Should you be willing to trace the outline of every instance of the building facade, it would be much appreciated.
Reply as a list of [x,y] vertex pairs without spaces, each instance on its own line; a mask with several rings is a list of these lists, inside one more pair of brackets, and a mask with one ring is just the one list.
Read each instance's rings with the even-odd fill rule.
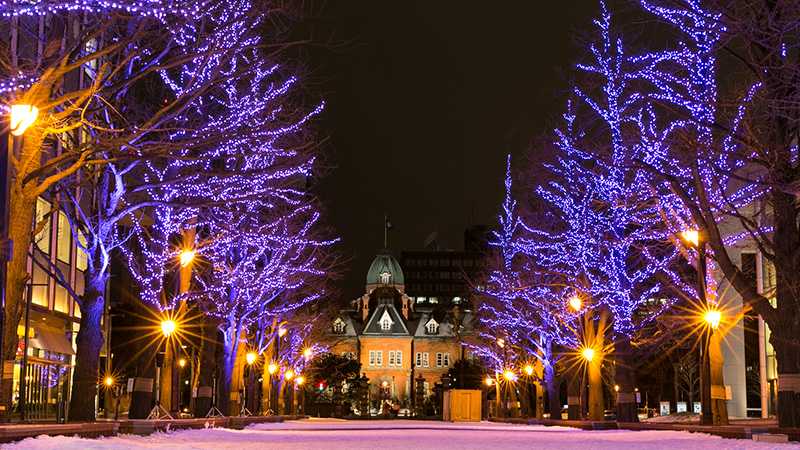
[[415,383],[422,383],[422,388],[425,396],[430,396],[434,386],[459,359],[467,356],[459,338],[469,332],[473,313],[458,304],[433,304],[426,302],[417,303],[414,298],[406,294],[404,273],[399,263],[387,250],[376,256],[367,272],[365,294],[351,302],[352,308],[340,311],[330,324],[331,352],[360,360],[362,373],[370,380],[370,398],[390,401],[408,406],[417,388]]

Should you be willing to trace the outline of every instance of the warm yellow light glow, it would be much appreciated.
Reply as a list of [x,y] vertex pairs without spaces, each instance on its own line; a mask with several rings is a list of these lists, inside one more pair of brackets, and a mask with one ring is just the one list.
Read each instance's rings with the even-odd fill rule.
[[534,369],[534,367],[530,364],[526,364],[523,369],[526,375],[530,376],[533,375]]
[[681,233],[681,238],[686,242],[694,247],[698,247],[700,240],[700,235],[698,230],[689,229],[691,230],[686,230]]
[[500,338],[499,337],[496,341],[498,346],[502,348],[505,346],[505,343],[504,339]]
[[614,391],[617,392],[619,392],[620,388],[618,384],[617,386],[615,383],[614,387]]
[[106,376],[104,380],[104,384],[109,387],[113,386],[114,384],[114,378],[111,376]]
[[303,351],[303,355],[306,360],[309,360],[313,355],[313,351],[311,348],[307,348]]
[[569,299],[568,303],[570,308],[576,312],[581,310],[582,306],[582,300],[576,294]]
[[181,267],[188,267],[193,261],[196,255],[196,251],[192,249],[185,249],[180,252],[179,260],[180,258],[180,263]]
[[305,380],[304,376],[300,375],[299,375],[295,378],[295,382],[298,386],[302,386],[304,384]]
[[492,386],[494,381],[492,377],[488,376],[487,376],[484,381],[487,386]]
[[278,368],[277,364],[273,362],[268,365],[268,373],[271,375],[275,374],[277,372]]
[[290,381],[293,379],[295,374],[293,370],[292,369],[288,369],[284,374],[284,378],[288,381]]
[[287,332],[287,330],[286,329],[281,327],[281,328],[278,329],[278,335],[279,337],[283,337]]
[[506,369],[503,373],[503,377],[508,381],[515,381],[517,378],[516,374],[510,369]]
[[595,351],[593,348],[589,347],[584,347],[581,352],[581,356],[588,362],[592,362],[593,359],[595,355]]
[[33,105],[19,104],[17,105],[12,105],[11,108],[10,120],[11,134],[15,136],[20,136],[33,124],[38,116],[39,109]]
[[704,313],[703,320],[713,329],[718,329],[722,316],[720,311],[716,309],[709,309]]
[[180,358],[178,361],[178,363],[179,367],[183,368],[186,366],[187,362],[185,358]]
[[246,361],[248,365],[252,365],[257,360],[258,356],[259,355],[255,352],[251,351],[246,353]]
[[175,321],[171,319],[161,321],[161,326],[162,334],[166,337],[168,337],[176,331],[177,325]]

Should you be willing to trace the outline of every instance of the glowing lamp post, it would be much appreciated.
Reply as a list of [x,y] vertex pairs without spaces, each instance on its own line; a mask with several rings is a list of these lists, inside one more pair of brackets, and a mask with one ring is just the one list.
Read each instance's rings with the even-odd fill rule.
[[303,352],[303,356],[306,361],[310,360],[313,355],[313,350],[310,348],[305,348]]
[[187,267],[192,264],[194,260],[196,255],[196,251],[192,249],[185,249],[180,252],[179,259],[181,267]]
[[180,368],[184,368],[186,366],[187,362],[185,358],[180,358],[178,362],[178,364]]
[[494,381],[494,380],[491,376],[487,376],[484,381],[485,385],[490,387],[493,385]]
[[526,364],[523,369],[526,375],[530,377],[531,376],[533,375],[534,371],[534,367],[530,364]]
[[719,326],[722,316],[720,311],[716,309],[709,309],[704,313],[703,318],[704,322],[712,329],[716,330]]
[[32,105],[21,104],[11,105],[10,118],[10,131],[13,136],[20,136],[37,120],[39,109]]
[[298,375],[295,379],[295,384],[299,386],[302,386],[305,382],[305,377],[301,375]]
[[505,369],[503,373],[503,377],[506,381],[511,382],[512,382],[516,381],[517,377],[517,375],[510,369]]
[[250,351],[251,352],[247,352],[245,357],[247,364],[252,366],[256,361],[258,357],[257,353]]
[[106,376],[104,380],[104,382],[105,386],[110,388],[111,387],[114,385],[114,378],[111,376]]
[[590,364],[593,360],[595,356],[595,351],[593,348],[589,347],[584,347],[581,351],[581,355],[584,360]]
[[582,307],[582,300],[577,295],[574,295],[568,300],[568,304],[571,309],[576,312],[580,311]]
[[171,319],[166,319],[168,320],[163,320],[160,324],[162,333],[165,338],[169,338],[177,329],[177,325],[175,321]]

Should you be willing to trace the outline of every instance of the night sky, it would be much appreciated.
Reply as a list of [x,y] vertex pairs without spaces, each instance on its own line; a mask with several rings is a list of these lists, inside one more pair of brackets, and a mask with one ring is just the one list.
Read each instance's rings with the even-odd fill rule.
[[589,28],[598,3],[586,0],[543,2],[526,0],[493,2],[413,0],[409,1],[334,0],[317,12],[315,37],[331,43],[313,55],[314,74],[328,106],[320,131],[330,139],[327,151],[334,168],[320,183],[319,189],[328,209],[328,220],[342,238],[341,251],[349,259],[339,287],[347,299],[362,294],[367,267],[383,243],[383,215],[387,212],[393,225],[389,247],[397,256],[402,250],[419,249],[430,232],[438,232],[441,247],[462,250],[464,228],[474,224],[493,225],[501,200],[505,155],[509,152],[517,158],[533,155],[530,143],[552,128],[562,110],[570,67],[580,53],[574,37],[576,31]]

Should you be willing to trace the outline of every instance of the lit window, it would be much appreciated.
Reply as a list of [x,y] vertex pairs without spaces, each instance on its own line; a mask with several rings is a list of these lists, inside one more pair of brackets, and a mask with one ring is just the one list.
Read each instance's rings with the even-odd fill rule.
[[450,363],[450,358],[449,353],[444,353],[443,356],[443,366],[445,367],[449,367]]
[[333,329],[335,333],[341,334],[345,332],[346,325],[342,319],[338,318],[334,321],[333,325]]
[[71,247],[71,232],[67,216],[63,212],[59,211],[58,215],[57,232],[57,257],[61,262],[70,263]]
[[439,324],[432,318],[427,322],[426,327],[427,334],[437,334],[438,332]]
[[48,285],[49,277],[46,271],[39,266],[38,264],[34,263],[33,268],[32,283],[33,281],[32,292],[32,303],[40,306],[49,307],[49,292]]
[[434,304],[438,304],[438,297],[430,297],[429,300],[430,303]]
[[397,367],[402,367],[403,362],[402,359],[402,351],[399,351],[399,350],[395,352],[395,362]]
[[421,352],[417,352],[416,354],[415,365],[417,367],[422,367],[422,354]]
[[83,232],[78,229],[78,237],[79,245],[76,252],[76,266],[78,270],[85,271],[88,265],[88,260],[87,256],[85,252],[80,246],[87,246],[87,241]]
[[443,363],[443,357],[442,353],[438,353],[437,351],[436,356],[436,367],[442,367]]
[[452,299],[452,303],[455,304],[460,304],[462,299],[460,298],[462,297],[455,297]]
[[378,351],[373,350],[369,351],[369,365],[375,367],[381,367],[382,365],[382,351]]
[[387,310],[383,314],[379,322],[380,328],[383,331],[390,331],[393,324],[393,322]]
[[56,283],[55,290],[55,295],[54,310],[60,312],[67,314],[69,313],[69,296],[66,289],[62,286]]
[[416,299],[416,303],[424,303],[426,301],[426,297],[417,297]]
[[390,367],[394,367],[396,364],[396,352],[394,351],[389,351],[388,354],[388,366]]
[[40,231],[36,234],[35,239],[36,246],[45,254],[49,254],[50,250],[51,222],[50,217],[48,214],[51,209],[50,203],[41,198],[37,198],[35,227],[41,225]]
[[429,367],[429,353],[427,352],[423,352],[422,359],[422,367],[426,367],[425,368]]
[[380,274],[380,280],[382,284],[389,284],[391,280],[391,273],[387,271],[385,271]]

